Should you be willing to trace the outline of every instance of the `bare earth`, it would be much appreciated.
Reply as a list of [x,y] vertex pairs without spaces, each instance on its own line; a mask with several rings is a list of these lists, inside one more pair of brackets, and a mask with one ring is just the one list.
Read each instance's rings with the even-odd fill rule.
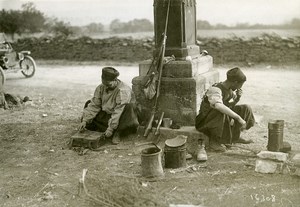
[[[66,206],[168,206],[172,204],[190,204],[202,206],[269,206],[275,207],[288,206],[300,206],[300,181],[299,177],[287,174],[261,174],[254,171],[256,159],[254,155],[246,151],[235,149],[223,154],[209,152],[207,164],[197,163],[194,159],[187,162],[189,167],[194,165],[194,168],[171,171],[165,168],[165,177],[157,180],[147,180],[141,177],[140,150],[134,146],[135,137],[130,138],[115,146],[107,144],[99,152],[89,151],[84,156],[79,156],[77,151],[67,149],[66,145],[71,135],[76,131],[84,102],[91,97],[100,79],[100,68],[105,65],[88,64],[78,65],[74,64],[52,65],[37,62],[38,69],[34,78],[26,79],[19,73],[7,73],[7,79],[5,87],[6,92],[23,96],[29,96],[32,100],[22,107],[9,110],[0,110],[0,147],[1,151],[0,160],[0,206],[14,207],[23,206],[29,207]],[[244,69],[248,79],[243,89],[244,93],[241,102],[251,105],[258,121],[256,126],[244,134],[244,138],[251,138],[256,142],[247,147],[257,150],[266,150],[268,132],[267,125],[268,121],[275,119],[285,119],[284,141],[288,141],[292,146],[291,155],[300,151],[300,144],[299,140],[300,132],[300,66],[275,66],[260,65]],[[132,66],[116,66],[121,74],[120,78],[130,85],[132,78],[138,75],[138,65]],[[85,167],[88,171],[85,183],[90,194],[94,198],[89,198],[80,187],[79,180]],[[220,80],[224,80],[225,70],[232,66],[215,66],[220,72]]]

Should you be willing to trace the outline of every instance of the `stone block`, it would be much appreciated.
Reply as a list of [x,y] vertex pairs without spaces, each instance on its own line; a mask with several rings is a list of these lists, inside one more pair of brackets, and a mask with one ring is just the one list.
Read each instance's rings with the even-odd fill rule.
[[291,160],[296,167],[300,168],[300,153],[298,153],[294,155]]
[[262,151],[256,155],[258,156],[258,157],[262,159],[267,159],[271,160],[278,161],[286,162],[288,158],[288,154],[286,153],[280,152],[266,151]]
[[[160,89],[160,93],[156,109],[156,118],[163,112],[165,112],[165,116],[173,119],[177,123],[183,126],[194,126],[195,118],[199,110],[203,95],[208,88],[213,84],[219,81],[219,72],[213,69],[213,58],[208,55],[204,56],[196,55],[191,57],[191,59],[185,60],[174,60],[164,65],[163,69]],[[132,79],[132,88],[138,104],[140,104],[143,111],[142,123],[147,121],[151,115],[152,109],[155,103],[155,97],[151,101],[145,97],[143,90],[145,81],[144,80],[153,60],[147,60],[139,63],[139,76]]]
[[[167,64],[164,65],[162,73],[162,77],[181,78],[189,78],[197,76],[213,69],[213,59],[210,55],[204,56],[200,56],[200,55],[195,57],[194,56],[192,60],[178,60],[172,61]],[[142,76],[146,76],[151,65],[152,61],[153,60],[145,60],[139,64],[139,75]]]
[[285,163],[281,162],[276,162],[271,160],[261,159],[257,159],[256,162],[255,171],[261,173],[271,173],[269,174],[278,173],[282,173],[286,172],[286,167],[287,167]]
[[[208,87],[212,84],[218,81],[219,75],[218,71],[214,70],[210,71],[192,78],[170,78],[166,77],[162,78],[161,84],[160,95],[158,100],[157,109],[159,114],[163,111],[165,112],[165,116],[171,118],[176,122],[182,125],[188,126],[189,125],[194,125],[194,121],[197,114],[199,110],[202,99],[203,94]],[[150,117],[151,110],[154,105],[155,97],[151,100],[146,98],[143,92],[143,88],[142,81],[145,76],[139,76],[132,79],[132,88],[136,98],[137,102],[142,106],[143,114],[142,120],[144,121]]]

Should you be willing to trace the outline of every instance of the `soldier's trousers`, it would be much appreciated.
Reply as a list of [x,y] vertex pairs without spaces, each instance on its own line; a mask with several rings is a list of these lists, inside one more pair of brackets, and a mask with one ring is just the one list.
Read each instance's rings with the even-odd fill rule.
[[[115,132],[119,133],[120,136],[125,136],[136,132],[139,125],[138,116],[138,111],[136,105],[132,103],[127,103],[129,104],[126,104],[123,112],[121,116],[119,121],[119,125]],[[108,127],[108,122],[111,117],[111,114],[108,114],[104,111],[100,111],[96,116],[91,123],[87,124],[86,128],[89,130],[94,131],[105,132]],[[90,102],[91,101],[87,101],[85,104],[84,108],[86,108]]]
[[[200,124],[203,126],[196,126],[197,129],[207,135],[209,138],[224,144],[229,143],[235,142],[236,141],[240,138],[241,130],[241,125],[236,121],[235,121],[233,126],[230,126],[230,117],[222,113],[215,109],[212,109],[208,114],[204,121]],[[232,108],[233,111],[243,118],[246,122],[246,129],[250,129],[255,123],[255,119],[250,106],[246,105],[237,105]]]

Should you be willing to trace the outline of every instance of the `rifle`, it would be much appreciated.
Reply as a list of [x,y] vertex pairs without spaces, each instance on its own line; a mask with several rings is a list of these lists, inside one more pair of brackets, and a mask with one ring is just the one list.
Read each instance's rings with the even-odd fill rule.
[[159,135],[160,126],[161,126],[164,115],[164,112],[162,112],[161,116],[158,123],[156,130],[154,134],[155,136]]
[[158,102],[158,100],[160,93],[161,80],[162,74],[162,70],[164,63],[163,64],[165,53],[166,44],[167,34],[166,36],[167,30],[168,20],[169,14],[170,0],[168,2],[168,6],[167,11],[165,25],[163,36],[162,44],[160,50],[161,48],[161,55],[159,60],[158,69],[158,82],[157,87],[155,100],[154,105],[152,109],[151,116],[145,130],[144,137],[147,137],[150,132],[152,128],[152,125],[156,111]]

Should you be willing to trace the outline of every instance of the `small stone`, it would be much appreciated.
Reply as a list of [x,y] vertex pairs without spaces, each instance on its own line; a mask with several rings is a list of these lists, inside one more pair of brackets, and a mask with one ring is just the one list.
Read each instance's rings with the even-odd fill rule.
[[258,159],[257,161],[256,159],[256,164],[255,171],[261,173],[275,173],[277,168],[277,163],[273,161],[268,160],[264,160]]
[[300,153],[297,153],[296,156],[295,154],[291,160],[294,164],[296,167],[300,167]]
[[186,155],[186,160],[188,160],[192,159],[192,155],[188,153]]
[[289,168],[287,164],[283,162],[278,162],[270,160],[263,159],[259,159],[257,160],[256,161],[256,165],[255,170],[256,172],[265,173],[274,173],[287,174],[289,170]]
[[288,154],[287,153],[279,152],[266,151],[262,151],[256,155],[259,156],[257,157],[264,159],[268,159],[278,161],[286,162],[288,158]]
[[142,186],[144,187],[148,187],[148,183],[142,182]]

